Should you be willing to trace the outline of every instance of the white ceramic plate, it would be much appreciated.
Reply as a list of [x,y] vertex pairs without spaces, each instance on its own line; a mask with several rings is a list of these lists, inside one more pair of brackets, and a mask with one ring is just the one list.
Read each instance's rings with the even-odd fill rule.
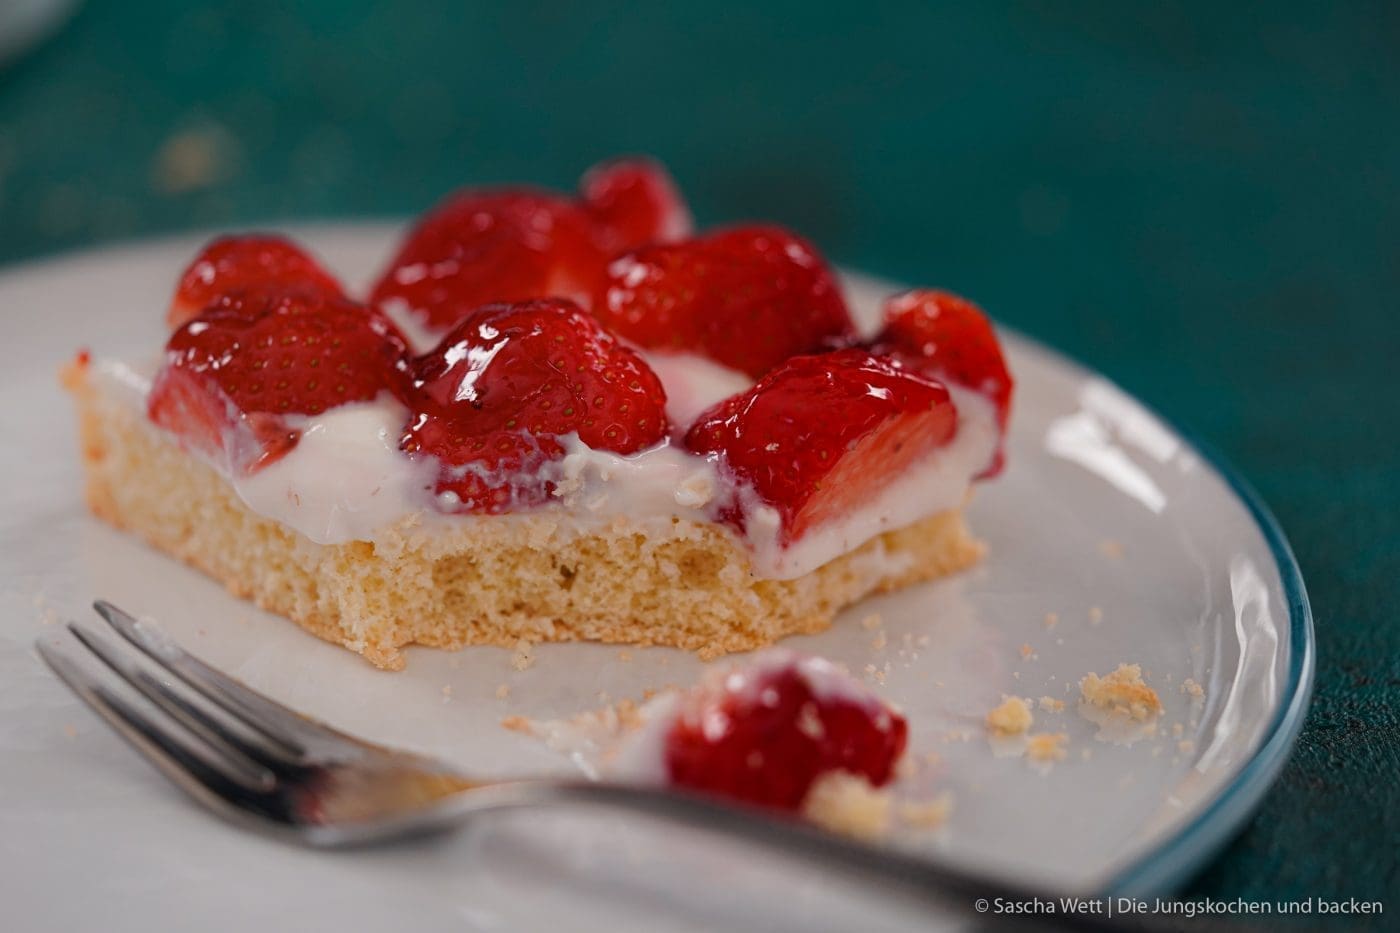
[[[452,758],[486,776],[570,771],[569,761],[498,724],[503,715],[562,716],[652,687],[693,681],[700,665],[685,653],[588,645],[542,645],[532,668],[514,672],[507,650],[411,651],[407,671],[389,675],[227,595],[215,584],[88,517],[82,507],[70,408],[56,386],[56,368],[82,344],[102,355],[143,356],[158,344],[171,284],[201,238],[184,238],[33,264],[0,275],[0,415],[3,419],[3,582],[0,586],[0,882],[6,918],[24,929],[249,929],[269,922],[354,929],[616,929],[619,925],[688,930],[773,924],[811,929],[896,928],[928,919],[848,885],[699,834],[610,815],[556,812],[492,818],[446,841],[350,854],[315,853],[273,843],[216,822],[181,797],[91,716],[40,664],[31,643],[54,619],[83,618],[95,596],[155,619],[206,660],[295,707],[369,738]],[[915,754],[938,753],[933,786],[951,791],[956,805],[945,829],[922,842],[948,860],[1023,881],[1084,892],[1163,893],[1204,862],[1252,810],[1284,759],[1305,711],[1312,671],[1311,623],[1298,569],[1272,520],[1238,479],[1113,385],[1023,337],[1006,336],[1019,389],[1005,475],[979,492],[970,520],[992,551],[976,571],[859,605],[826,634],[791,640],[796,647],[846,662],[854,672],[889,667],[880,690],[908,712]],[[1157,735],[1128,746],[1095,740],[1095,727],[1074,713],[1080,676],[1136,661],[1166,705]],[[1068,758],[1042,774],[1017,757],[997,757],[981,732],[982,717],[1006,694],[1067,700],[1064,713],[1037,713],[1037,728],[1069,733]],[[375,272],[395,231],[382,225],[305,228],[306,240],[352,283]],[[868,307],[882,289],[857,279],[852,294]],[[857,620],[880,612],[887,647]],[[1188,677],[1205,688],[1199,701],[1181,690]]]

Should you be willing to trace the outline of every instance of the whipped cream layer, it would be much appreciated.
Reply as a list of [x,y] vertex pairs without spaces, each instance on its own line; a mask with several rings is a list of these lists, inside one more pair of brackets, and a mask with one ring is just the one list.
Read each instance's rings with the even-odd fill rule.
[[[867,503],[783,546],[779,513],[729,476],[714,458],[692,454],[669,441],[629,456],[591,449],[572,434],[560,439],[567,455],[545,467],[555,490],[550,502],[515,513],[489,516],[492,521],[546,514],[585,535],[623,519],[642,527],[673,524],[676,519],[715,523],[720,506],[737,498],[749,515],[745,532],[734,531],[750,551],[753,573],[764,579],[789,579],[802,576],[884,532],[902,527],[963,504],[973,478],[992,461],[999,434],[991,401],[971,391],[949,386],[959,417],[955,438],[914,466]],[[251,475],[231,474],[223,464],[212,462],[251,511],[289,526],[318,545],[373,540],[409,522],[426,527],[434,523],[484,520],[488,517],[443,511],[433,497],[437,466],[430,458],[409,458],[397,448],[409,411],[386,393],[374,401],[348,404],[313,417],[288,419],[302,434],[294,449]],[[691,354],[645,354],[668,392],[667,414],[675,426],[687,426],[713,404],[752,385],[748,377]],[[156,366],[96,360],[93,376],[143,410]]]

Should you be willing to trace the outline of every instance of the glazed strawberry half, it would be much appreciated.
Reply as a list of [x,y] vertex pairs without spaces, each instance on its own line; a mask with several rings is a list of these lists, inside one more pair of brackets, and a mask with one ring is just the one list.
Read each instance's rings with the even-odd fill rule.
[[[971,302],[949,292],[934,290],[916,290],[891,297],[885,304],[883,329],[870,345],[873,352],[890,355],[904,365],[933,378],[963,386],[986,396],[994,403],[999,426],[1005,433],[1014,384],[991,322],[982,310]],[[993,465],[980,476],[987,477],[1000,472],[1004,457],[999,446]]]
[[658,378],[638,356],[603,330],[593,317],[565,299],[542,299],[520,303],[491,305],[477,310],[446,335],[438,346],[411,363],[409,401],[413,412],[400,447],[414,456],[435,456],[440,466],[436,489],[448,505],[467,511],[500,512],[546,500],[553,483],[541,466],[564,455],[561,437],[571,434],[593,449],[629,454],[659,442],[666,433],[665,394]]
[[[717,456],[724,467],[761,502],[776,509],[781,519],[780,543],[788,544],[812,528],[863,506],[916,462],[953,438],[958,415],[946,388],[938,382],[861,349],[853,348],[825,354],[796,357],[783,363],[746,392],[727,399],[702,415],[684,437],[688,450]],[[724,517],[742,528],[748,523],[748,505],[741,500]]]
[[748,667],[713,671],[701,684],[681,697],[676,716],[665,737],[664,754],[670,781],[676,786],[759,805],[794,811],[800,809],[812,786],[825,774],[846,771],[880,787],[889,781],[908,741],[906,719],[828,661],[779,649],[766,652]]
[[371,303],[399,302],[432,330],[446,330],[483,305],[556,295],[587,303],[606,259],[587,214],[569,199],[548,192],[526,189],[461,192],[432,210],[419,221],[372,292]]
[[692,234],[693,222],[689,208],[672,178],[659,163],[642,156],[609,161],[590,168],[580,180],[579,199],[599,229],[599,235],[604,247],[610,254],[632,249],[654,242],[666,242],[684,239]]
[[600,166],[585,175],[579,200],[544,190],[522,188],[467,190],[450,197],[417,222],[371,293],[373,304],[399,303],[431,330],[446,331],[482,305],[549,297],[569,298],[587,309],[600,286],[607,262],[614,251],[689,231],[689,214],[674,184],[660,167],[648,161],[626,160]]
[[372,400],[383,391],[401,392],[406,349],[402,337],[379,312],[324,292],[294,289],[281,294],[265,289],[222,298],[172,333],[147,403],[150,420],[177,435],[185,445],[219,459],[231,472],[252,472],[278,459],[294,446],[300,434],[294,416],[313,416],[347,403]]
[[314,257],[287,238],[274,235],[252,234],[217,238],[205,247],[182,275],[167,314],[167,324],[173,330],[188,322],[217,300],[246,295],[251,291],[282,293],[294,290],[305,290],[340,297],[343,293],[340,284]]
[[757,378],[790,357],[851,337],[853,324],[834,274],[814,247],[798,235],[776,226],[742,226],[676,243],[651,245],[619,257],[608,266],[606,283],[594,303],[593,312],[616,333],[641,346],[659,350],[693,352]]

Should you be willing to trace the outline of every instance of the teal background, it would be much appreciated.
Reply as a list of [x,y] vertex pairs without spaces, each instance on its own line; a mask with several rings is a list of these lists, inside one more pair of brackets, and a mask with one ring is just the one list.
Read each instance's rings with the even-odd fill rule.
[[567,187],[589,162],[620,151],[649,151],[673,167],[703,223],[757,216],[785,222],[815,238],[837,262],[901,280],[943,285],[973,296],[1001,319],[1097,367],[1224,453],[1260,489],[1293,543],[1313,600],[1320,649],[1315,701],[1295,755],[1252,823],[1187,893],[1220,898],[1383,898],[1400,913],[1400,727],[1400,391],[1400,5],[1221,3],[813,4],[405,4],[344,0],[309,3],[90,0],[64,33],[0,73],[0,262],[184,228],[416,212],[459,183],[515,180]]

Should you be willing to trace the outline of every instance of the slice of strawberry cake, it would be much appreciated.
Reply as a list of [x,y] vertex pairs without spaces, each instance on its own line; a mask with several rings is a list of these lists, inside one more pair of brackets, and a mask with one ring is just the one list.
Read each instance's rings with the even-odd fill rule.
[[890,299],[877,334],[860,335],[832,270],[808,241],[779,227],[749,225],[693,234],[688,210],[666,172],[647,160],[621,160],[591,169],[574,197],[531,189],[470,190],[453,195],[414,226],[365,302],[352,298],[312,255],[279,236],[235,236],[212,242],[182,275],[166,318],[170,333],[160,358],[140,365],[80,356],[64,373],[77,404],[91,511],[208,573],[234,591],[387,668],[402,667],[401,647],[582,639],[680,646],[709,656],[766,645],[786,635],[823,629],[838,611],[864,596],[957,571],[982,554],[960,518],[972,482],[998,472],[1012,384],[990,323],[974,305],[943,292],[916,291]]

